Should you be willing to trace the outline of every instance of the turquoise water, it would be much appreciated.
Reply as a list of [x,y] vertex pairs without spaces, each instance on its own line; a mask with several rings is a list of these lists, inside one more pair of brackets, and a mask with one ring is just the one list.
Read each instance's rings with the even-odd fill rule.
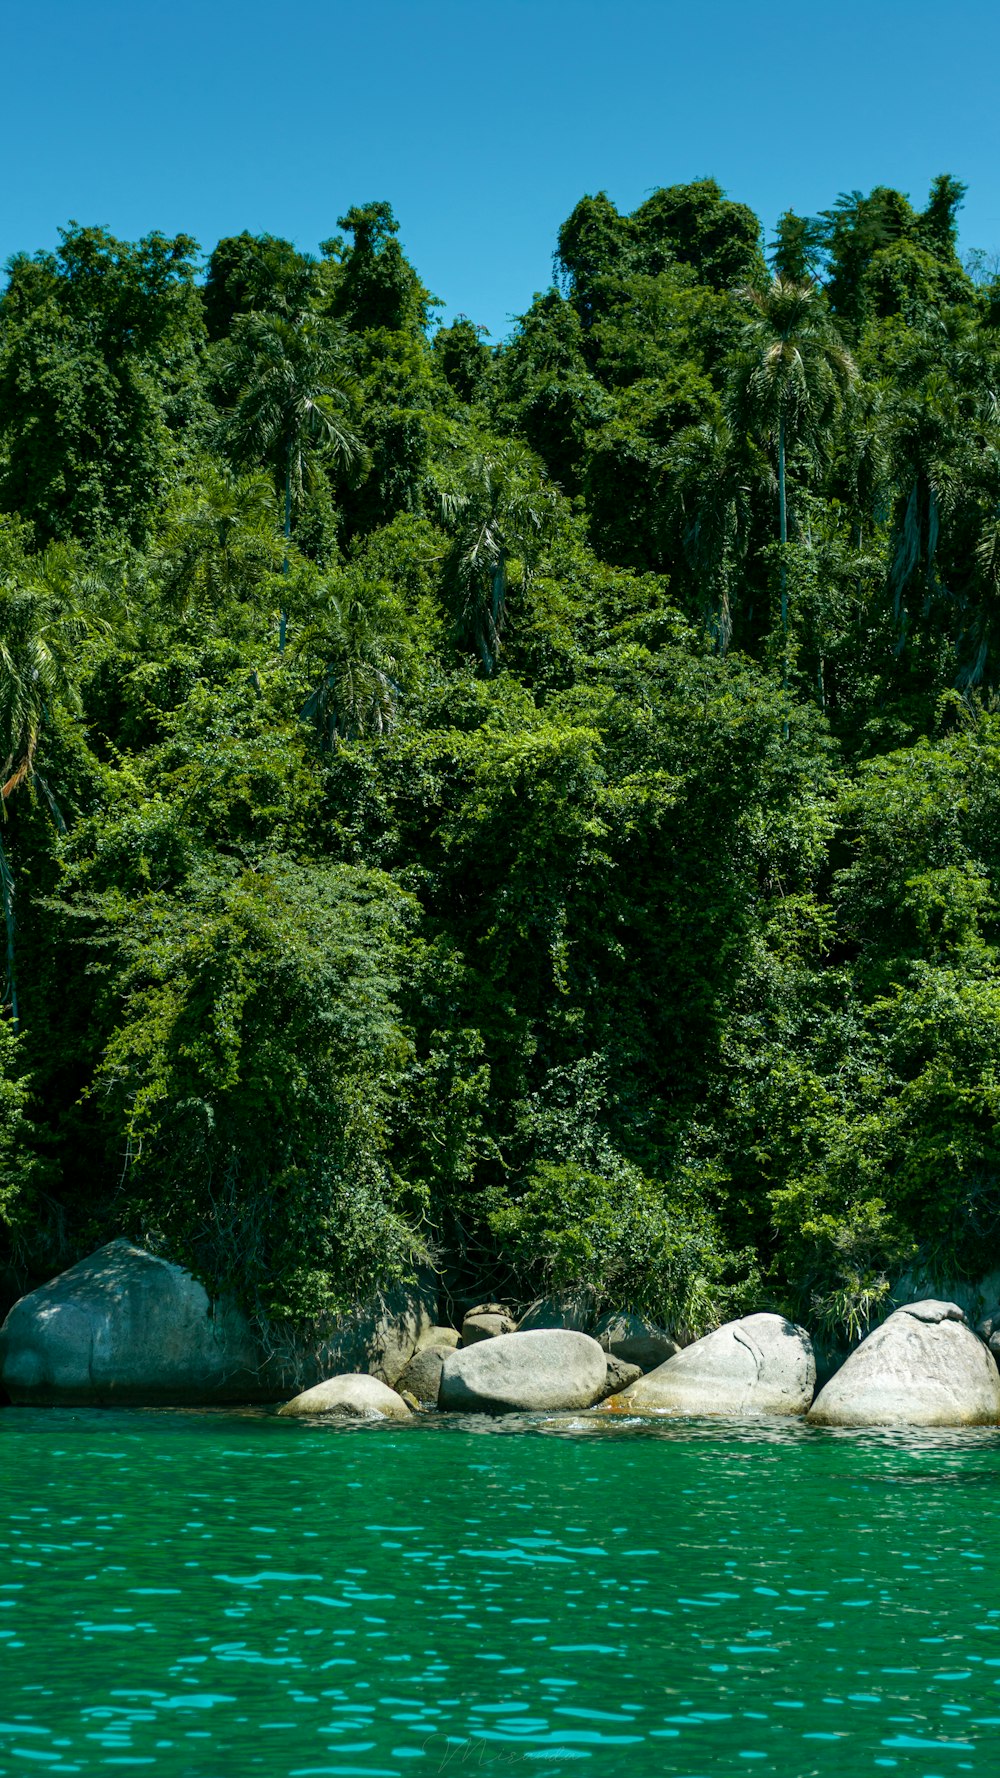
[[0,1774],[95,1773],[135,1767],[165,1778],[333,1778],[589,1772],[607,1778],[730,1778],[744,1770],[778,1778],[895,1773],[901,1778],[994,1777],[1000,1757],[1000,1435],[864,1436],[788,1427],[526,1423],[451,1420],[352,1429],[281,1421],[268,1414],[34,1412],[0,1411]]

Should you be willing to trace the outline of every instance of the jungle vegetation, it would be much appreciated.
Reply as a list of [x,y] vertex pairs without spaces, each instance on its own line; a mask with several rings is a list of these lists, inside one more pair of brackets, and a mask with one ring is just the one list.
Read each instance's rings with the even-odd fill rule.
[[269,235],[225,238],[205,258],[188,236],[127,241],[72,223],[55,251],[15,256],[0,303],[0,855],[6,983],[0,1033],[0,1256],[7,1298],[120,1232],[183,1260],[266,1322],[314,1323],[430,1255],[456,1299],[516,1298],[586,1279],[603,1295],[697,1330],[742,1307],[779,1306],[834,1338],[863,1332],[903,1270],[973,1277],[995,1262],[1000,1222],[1000,282],[983,256],[957,257],[958,181],[940,176],[922,210],[890,188],[842,196],[818,218],[783,215],[774,240],[711,180],[660,189],[628,215],[602,194],[584,197],[558,231],[554,278],[499,346],[466,317],[442,326],[386,202],[351,208],[315,257]]

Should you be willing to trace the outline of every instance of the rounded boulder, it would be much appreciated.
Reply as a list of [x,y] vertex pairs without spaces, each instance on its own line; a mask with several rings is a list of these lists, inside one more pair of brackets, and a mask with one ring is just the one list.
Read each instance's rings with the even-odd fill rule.
[[773,1313],[757,1313],[726,1324],[683,1349],[613,1399],[614,1407],[637,1413],[670,1413],[688,1415],[798,1415],[806,1413],[815,1389],[816,1368],[812,1344],[808,1332]]
[[320,1415],[332,1415],[350,1418],[408,1420],[412,1417],[410,1410],[395,1390],[374,1377],[366,1374],[353,1374],[330,1378],[302,1392],[279,1409],[279,1417],[306,1417]]
[[952,1303],[929,1300],[900,1307],[863,1341],[821,1391],[808,1416],[812,1423],[830,1426],[956,1426],[1000,1424],[1000,1375],[995,1358],[967,1323],[962,1309]]
[[600,1399],[605,1387],[607,1371],[606,1355],[594,1339],[584,1333],[558,1329],[539,1329],[496,1336],[449,1353],[443,1363],[438,1400],[441,1410],[492,1412],[568,1410],[588,1408]]
[[510,1333],[515,1330],[515,1321],[503,1305],[487,1304],[470,1310],[463,1319],[459,1345],[463,1348]]

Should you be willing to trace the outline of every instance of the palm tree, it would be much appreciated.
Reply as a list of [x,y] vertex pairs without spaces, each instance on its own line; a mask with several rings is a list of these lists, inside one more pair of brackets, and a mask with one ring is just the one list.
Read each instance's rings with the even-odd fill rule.
[[2,835],[9,800],[16,790],[34,780],[42,791],[57,826],[64,831],[65,824],[51,788],[39,769],[38,761],[45,725],[55,698],[71,705],[77,700],[72,673],[81,639],[98,621],[84,615],[81,600],[96,589],[92,579],[82,572],[78,553],[72,545],[51,544],[26,578],[0,586],[0,889],[6,929],[6,1004],[10,1005],[14,1030],[19,1028],[15,949],[15,881]]
[[345,576],[335,592],[330,591],[324,607],[321,595],[313,602],[318,609],[317,621],[302,636],[297,648],[305,657],[320,662],[319,681],[301,713],[315,724],[322,746],[329,747],[337,741],[386,734],[394,724],[400,692],[401,667],[399,651],[392,638],[392,614],[380,609],[380,589]]
[[674,535],[676,554],[686,563],[702,601],[704,621],[719,653],[725,656],[732,637],[732,590],[737,571],[745,556],[750,504],[746,462],[739,460],[732,435],[723,422],[711,421],[682,429],[670,442],[667,459],[665,529]]
[[249,599],[260,581],[277,570],[280,549],[274,527],[274,490],[269,477],[260,471],[239,477],[209,460],[195,483],[177,490],[169,503],[155,561],[157,577],[167,606],[184,616],[196,606],[216,612],[231,599]]
[[[284,492],[285,575],[289,566],[287,546],[291,536],[293,503],[300,500],[320,448],[350,474],[364,463],[363,446],[342,418],[349,401],[340,381],[339,332],[329,324],[307,313],[295,318],[258,312],[237,316],[222,355],[222,379],[235,393],[235,401],[224,422],[224,440],[237,467],[249,467],[264,460],[270,463]],[[279,650],[285,649],[287,609],[281,609]]]
[[442,581],[463,634],[477,650],[487,674],[494,672],[500,652],[512,566],[516,561],[521,587],[529,582],[554,516],[557,497],[554,489],[546,484],[531,453],[517,443],[508,443],[466,461],[458,486],[441,493],[442,515],[453,531],[453,540],[445,559]]
[[790,444],[819,451],[857,374],[854,359],[833,325],[823,293],[811,282],[796,284],[776,277],[766,289],[744,288],[740,294],[750,312],[731,371],[728,406],[735,424],[764,439],[776,453],[781,559],[781,615],[784,644],[784,681],[788,675],[788,597],[785,553],[788,539],[787,459]]

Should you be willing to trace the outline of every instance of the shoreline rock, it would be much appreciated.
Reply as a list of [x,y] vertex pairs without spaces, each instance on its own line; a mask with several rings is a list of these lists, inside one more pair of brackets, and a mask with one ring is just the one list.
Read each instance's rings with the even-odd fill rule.
[[330,1415],[359,1419],[408,1420],[412,1418],[411,1410],[397,1393],[378,1379],[368,1374],[346,1374],[327,1379],[302,1392],[278,1409],[279,1417],[306,1417],[318,1415]]
[[182,1267],[119,1238],[17,1301],[0,1329],[0,1380],[14,1404],[116,1406],[212,1405],[280,1401],[334,1374],[366,1371],[391,1386],[408,1363],[422,1334],[432,1325],[437,1280],[427,1272],[414,1287],[395,1286],[313,1343],[279,1338],[262,1351],[247,1319],[231,1301],[211,1302],[203,1286]]
[[533,1301],[518,1321],[516,1331],[523,1332],[545,1329],[556,1329],[592,1333],[596,1319],[598,1297],[596,1289],[590,1286],[582,1286],[577,1288],[553,1293]]
[[669,1333],[631,1311],[613,1311],[604,1315],[594,1328],[594,1336],[605,1351],[611,1356],[620,1359],[625,1363],[638,1365],[641,1371],[650,1372],[674,1356],[681,1348]]
[[581,1409],[590,1407],[599,1399],[607,1380],[606,1354],[589,1335],[571,1330],[538,1329],[497,1336],[447,1354],[443,1363],[438,1402],[443,1411],[503,1413],[521,1411]]
[[996,1360],[981,1338],[969,1328],[964,1311],[958,1304],[930,1299],[898,1308],[860,1344],[820,1392],[808,1416],[811,1423],[828,1426],[967,1426],[1000,1424],[1000,1375]]
[[515,1320],[503,1305],[485,1304],[468,1311],[463,1319],[459,1346],[465,1349],[478,1342],[509,1334],[515,1330]]
[[693,1416],[803,1415],[811,1405],[815,1386],[815,1361],[810,1336],[803,1329],[772,1313],[757,1313],[726,1324],[681,1351],[605,1404],[608,1408],[636,1413],[668,1413]]

